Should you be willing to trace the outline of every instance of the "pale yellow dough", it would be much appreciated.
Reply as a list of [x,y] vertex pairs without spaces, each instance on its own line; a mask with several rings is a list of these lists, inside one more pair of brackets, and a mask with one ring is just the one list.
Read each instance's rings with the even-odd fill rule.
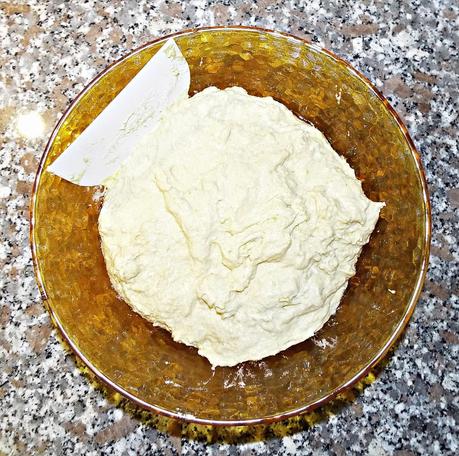
[[295,117],[287,108],[272,99],[249,96],[241,87],[221,90],[212,87],[176,104],[168,110],[155,130],[145,138],[107,185],[99,226],[107,269],[114,288],[133,309],[155,324],[169,330],[175,340],[193,346],[215,366],[230,366],[248,360],[258,360],[311,337],[335,313],[349,278],[355,274],[355,264],[377,221],[382,203],[371,202],[363,193],[361,185],[347,162],[334,151],[320,131]]

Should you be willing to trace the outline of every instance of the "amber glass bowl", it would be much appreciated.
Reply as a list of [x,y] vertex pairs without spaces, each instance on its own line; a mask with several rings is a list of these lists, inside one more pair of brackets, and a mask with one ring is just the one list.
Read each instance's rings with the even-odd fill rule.
[[191,95],[211,85],[219,87],[240,86],[255,96],[271,96],[322,131],[336,150],[345,157],[356,172],[368,198],[386,203],[374,233],[358,261],[356,276],[352,279],[336,314],[315,337],[260,362],[246,362],[235,367],[215,369],[192,348],[174,342],[168,333],[155,327],[133,312],[115,293],[110,285],[101,251],[97,224],[100,202],[97,196],[100,188],[73,185],[47,172],[47,167],[91,122],[163,44],[166,38],[154,41],[133,52],[101,73],[73,102],[54,130],[42,159],[35,184],[32,208],[31,236],[36,276],[46,305],[55,323],[78,356],[106,383],[142,406],[173,417],[202,423],[221,424],[247,424],[273,421],[303,412],[323,403],[354,383],[384,356],[408,322],[420,293],[427,266],[430,237],[430,212],[426,184],[418,154],[403,124],[388,103],[366,79],[346,63],[329,52],[293,36],[253,28],[231,27],[192,30],[176,34],[174,38],[189,63],[191,74]]

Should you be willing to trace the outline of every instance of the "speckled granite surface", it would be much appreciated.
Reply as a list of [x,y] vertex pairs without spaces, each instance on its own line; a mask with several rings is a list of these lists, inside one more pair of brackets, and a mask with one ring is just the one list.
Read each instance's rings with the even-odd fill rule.
[[[272,0],[215,2],[210,0],[172,1],[10,1],[0,2],[0,127],[2,151],[0,157],[1,288],[0,327],[0,454],[221,454],[368,454],[372,455],[457,454],[459,410],[458,337],[459,296],[459,167],[457,118],[459,93],[458,74],[458,9],[452,1],[410,0],[401,2],[386,0],[343,2]],[[28,207],[33,177],[47,138],[62,112],[85,84],[108,64],[154,37],[194,26],[227,24],[255,25],[287,31],[308,38],[338,53],[360,69],[387,95],[406,122],[422,156],[430,186],[433,211],[433,240],[431,262],[425,289],[409,327],[394,354],[376,372],[376,380],[315,413],[276,426],[235,429],[211,429],[184,425],[139,411],[110,392],[105,391],[78,367],[73,356],[60,342],[41,303],[34,279],[28,242]]]

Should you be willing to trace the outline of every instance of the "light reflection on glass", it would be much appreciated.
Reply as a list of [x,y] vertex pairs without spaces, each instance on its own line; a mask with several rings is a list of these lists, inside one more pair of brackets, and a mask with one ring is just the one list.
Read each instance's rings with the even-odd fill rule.
[[35,111],[31,111],[26,113],[20,114],[17,118],[16,123],[16,127],[20,135],[28,139],[33,139],[42,136],[45,130],[45,123],[41,114]]

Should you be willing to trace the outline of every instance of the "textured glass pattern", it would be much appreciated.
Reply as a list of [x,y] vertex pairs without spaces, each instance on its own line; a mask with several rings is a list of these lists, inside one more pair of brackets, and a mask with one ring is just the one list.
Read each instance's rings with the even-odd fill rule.
[[100,201],[96,196],[100,189],[78,187],[45,171],[47,167],[101,111],[160,47],[163,40],[147,45],[106,70],[74,102],[56,128],[44,155],[36,181],[32,211],[32,244],[37,277],[46,304],[55,322],[74,349],[98,376],[127,396],[154,410],[195,421],[232,424],[274,420],[306,410],[330,398],[365,374],[384,354],[402,330],[412,312],[422,286],[428,255],[430,233],[429,204],[419,158],[407,133],[386,101],[353,69],[329,53],[296,38],[254,29],[221,28],[184,32],[174,37],[191,67],[191,94],[213,85],[222,88],[235,85],[243,87],[252,95],[271,96],[320,129],[339,153],[345,156],[359,178],[368,197],[386,203],[372,238],[359,259],[356,276],[352,279],[337,313],[314,338],[260,362],[248,362],[233,368],[218,368],[213,372],[210,364],[193,349],[174,342],[168,333],[153,326],[136,314],[116,296],[110,285],[101,251],[97,223]]

